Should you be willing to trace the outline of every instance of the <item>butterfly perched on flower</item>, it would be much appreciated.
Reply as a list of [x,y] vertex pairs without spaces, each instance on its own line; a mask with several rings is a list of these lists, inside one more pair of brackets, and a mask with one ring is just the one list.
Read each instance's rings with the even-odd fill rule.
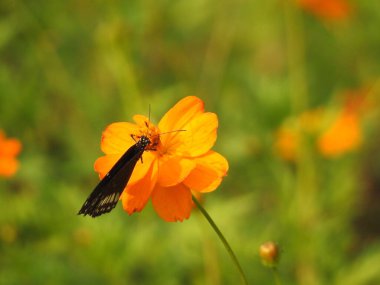
[[141,211],[151,198],[154,208],[160,217],[166,221],[181,221],[189,217],[193,206],[191,190],[202,193],[214,191],[218,187],[228,170],[228,162],[223,156],[211,149],[216,141],[218,122],[216,114],[204,111],[204,104],[202,100],[194,96],[188,96],[181,100],[165,114],[157,126],[153,125],[147,117],[138,114],[133,117],[135,124],[127,122],[119,122],[110,124],[103,133],[101,143],[101,149],[106,154],[95,161],[95,170],[99,173],[101,180],[90,195],[78,213],[95,217],[112,210],[121,198],[124,210],[129,214]]

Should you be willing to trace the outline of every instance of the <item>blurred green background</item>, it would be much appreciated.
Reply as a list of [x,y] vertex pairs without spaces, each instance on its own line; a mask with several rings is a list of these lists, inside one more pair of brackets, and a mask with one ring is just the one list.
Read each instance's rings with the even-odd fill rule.
[[[195,210],[190,219],[181,223],[165,223],[154,212],[150,204],[139,214],[128,216],[119,205],[113,212],[96,219],[75,215],[98,181],[92,165],[100,154],[101,131],[113,121],[130,121],[133,114],[147,114],[150,103],[152,121],[157,123],[162,115],[178,100],[188,95],[197,95],[206,102],[206,110],[218,113],[220,125],[215,149],[227,157],[230,164],[229,173],[217,191],[206,196],[204,205],[234,248],[251,284],[274,284],[273,272],[261,264],[257,248],[268,239],[280,244],[282,256],[278,268],[282,284],[337,284],[341,285],[380,284],[380,125],[378,110],[380,63],[380,1],[352,1],[351,13],[343,20],[321,18],[288,1],[230,1],[226,0],[132,1],[36,1],[2,0],[0,6],[0,127],[8,136],[18,138],[23,144],[19,170],[13,178],[0,178],[0,284],[240,284],[239,275],[219,240],[199,212]],[[307,142],[299,146],[302,151],[295,161],[285,161],[273,150],[276,130],[288,119],[314,108],[334,109],[341,91],[358,89],[368,87],[372,102],[370,114],[363,123],[363,144],[356,150],[332,159],[321,157]]]

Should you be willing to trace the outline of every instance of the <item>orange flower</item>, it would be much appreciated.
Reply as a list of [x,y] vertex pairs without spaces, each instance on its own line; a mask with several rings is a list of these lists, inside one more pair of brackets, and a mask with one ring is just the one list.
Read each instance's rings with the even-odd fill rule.
[[363,139],[362,136],[361,122],[366,112],[370,111],[370,108],[368,100],[368,88],[362,88],[362,89],[346,91],[343,96],[343,105],[339,114],[329,127],[322,133],[317,142],[319,151],[326,157],[336,157],[350,151],[357,149],[361,144]]
[[330,158],[345,154],[358,148],[362,141],[362,132],[360,124],[362,117],[362,111],[366,106],[366,99],[365,97],[348,93],[343,99],[342,105],[337,116],[333,116],[333,120],[330,119],[331,113],[329,110],[317,109],[305,112],[298,117],[287,121],[292,124],[285,124],[279,128],[276,134],[276,140],[274,146],[279,156],[285,160],[291,161],[295,160],[300,141],[300,135],[306,135],[314,141],[319,152],[324,156]]
[[147,117],[140,115],[135,115],[133,119],[135,123],[122,122],[114,123],[108,126],[103,133],[101,143],[101,149],[106,155],[97,159],[95,163],[95,169],[103,178],[126,150],[136,143],[131,135],[138,137],[143,135],[158,143],[156,149],[143,152],[142,160],[138,162],[129,181],[120,198],[124,209],[129,214],[141,211],[151,197],[154,208],[160,217],[166,221],[182,221],[189,218],[193,206],[191,190],[202,193],[214,191],[221,184],[222,177],[226,175],[228,168],[228,163],[224,157],[211,149],[216,141],[218,122],[217,116],[213,113],[204,112],[204,102],[195,96],[189,96],[180,101],[166,113],[157,126],[150,123]]
[[21,143],[16,139],[8,139],[6,138],[4,133],[0,130],[0,176],[9,177],[15,174],[19,166],[19,164],[17,160],[16,159],[17,154],[20,152],[21,148]]
[[346,0],[297,0],[299,5],[304,9],[310,12],[316,16],[328,20],[338,20],[346,18],[350,12],[350,6]]
[[318,141],[318,147],[321,153],[327,157],[335,157],[347,152],[353,150],[357,149],[360,145],[362,141],[362,135],[360,125],[360,121],[359,116],[355,113],[351,112],[343,111],[333,123],[320,137]]
[[281,127],[276,133],[276,139],[274,147],[279,156],[285,160],[292,161],[296,160],[297,149],[299,145],[299,135],[295,130],[291,129],[288,127]]
[[275,150],[280,157],[285,160],[292,161],[296,159],[297,154],[297,150],[299,146],[301,137],[303,135],[308,135],[313,136],[319,129],[321,120],[321,116],[323,113],[322,109],[318,108],[313,110],[307,111],[299,115],[299,117],[290,119],[277,130],[275,136],[276,136],[274,146]]

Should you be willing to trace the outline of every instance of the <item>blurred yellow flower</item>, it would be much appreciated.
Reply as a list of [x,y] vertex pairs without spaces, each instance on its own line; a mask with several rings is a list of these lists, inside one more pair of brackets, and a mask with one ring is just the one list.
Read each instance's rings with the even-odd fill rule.
[[0,130],[0,176],[9,177],[15,174],[19,167],[19,163],[16,158],[21,150],[21,144],[19,140],[12,138],[6,138],[4,132]]

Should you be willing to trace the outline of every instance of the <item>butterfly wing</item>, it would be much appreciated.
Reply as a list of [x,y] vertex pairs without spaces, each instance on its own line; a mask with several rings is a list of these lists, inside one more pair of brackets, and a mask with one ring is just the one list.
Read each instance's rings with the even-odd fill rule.
[[99,183],[87,199],[78,213],[78,214],[89,215],[93,217],[96,217],[109,212],[114,208],[119,200],[120,196],[128,182],[135,167],[137,162],[141,157],[146,147],[138,143],[128,149]]

